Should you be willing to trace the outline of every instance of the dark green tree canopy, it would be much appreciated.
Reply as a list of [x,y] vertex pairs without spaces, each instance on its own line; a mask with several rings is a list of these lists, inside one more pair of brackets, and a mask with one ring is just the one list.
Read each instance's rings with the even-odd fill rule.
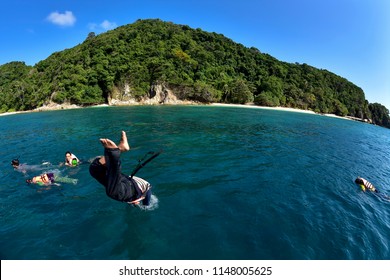
[[[122,95],[128,94],[137,99],[148,95],[153,85],[164,84],[179,98],[204,102],[252,103],[268,106],[281,106],[311,110],[321,113],[333,113],[339,115],[348,115],[360,118],[372,118],[375,123],[385,126],[389,125],[388,110],[377,105],[369,105],[362,89],[345,79],[325,70],[321,70],[305,64],[283,62],[255,48],[248,48],[220,34],[207,32],[184,25],[180,25],[155,19],[139,20],[132,24],[122,26],[102,34],[89,33],[84,42],[72,48],[57,52],[33,66],[27,66],[22,62],[12,62],[0,66],[0,112],[34,109],[50,101],[59,103],[68,102],[80,105],[107,103],[114,91],[120,91]],[[126,84],[128,91],[123,92]]]

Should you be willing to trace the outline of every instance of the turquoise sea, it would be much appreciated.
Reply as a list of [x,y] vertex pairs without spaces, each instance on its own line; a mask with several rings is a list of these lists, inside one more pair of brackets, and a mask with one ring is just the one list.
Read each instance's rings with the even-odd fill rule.
[[[390,202],[383,197],[363,192],[353,181],[358,176],[368,179],[384,194],[390,195],[390,130],[362,123],[318,115],[254,108],[203,106],[135,106],[131,107],[104,107],[0,116],[0,226],[0,259],[93,259],[170,259],[174,260],[215,259],[326,260],[355,259],[390,259]],[[87,163],[74,168],[59,166],[67,149],[87,162],[104,151],[98,140],[101,136],[118,142],[121,130],[126,130],[132,150],[122,156],[124,171],[129,174],[146,152],[164,149],[163,153],[136,174],[152,183],[154,192],[152,208],[143,209],[115,201],[107,197],[103,188],[89,174]],[[25,180],[46,170],[59,170],[63,176],[78,179],[78,184],[64,184],[45,189],[39,186],[26,184]],[[13,170],[10,161],[17,156],[22,163],[44,168],[24,174]]]

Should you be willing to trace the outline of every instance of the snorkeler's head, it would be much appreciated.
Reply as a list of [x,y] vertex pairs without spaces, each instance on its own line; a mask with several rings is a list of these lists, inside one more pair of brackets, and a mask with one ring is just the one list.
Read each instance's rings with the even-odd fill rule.
[[363,184],[363,182],[362,178],[358,177],[355,179],[355,183],[359,184]]
[[20,163],[19,160],[20,159],[14,159],[11,161],[11,165],[15,168],[18,167]]

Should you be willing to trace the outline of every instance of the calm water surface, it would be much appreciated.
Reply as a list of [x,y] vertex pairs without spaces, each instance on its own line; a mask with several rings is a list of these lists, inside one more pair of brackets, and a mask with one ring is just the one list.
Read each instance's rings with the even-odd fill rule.
[[[363,193],[353,182],[358,175],[367,178],[381,191],[390,195],[390,130],[361,123],[316,115],[251,108],[198,106],[148,106],[142,107],[108,107],[0,116],[0,222],[0,259],[350,259],[390,259],[390,202],[371,193]],[[87,164],[74,168],[66,168],[58,165],[64,158],[64,153],[68,150],[87,161],[104,152],[98,140],[102,137],[118,140],[122,129],[127,132],[132,151],[121,156],[126,173],[130,173],[145,152],[163,149],[163,153],[137,174],[154,185],[154,200],[152,209],[135,208],[108,198],[103,187],[90,177]],[[42,172],[38,170],[23,174],[13,170],[9,162],[20,155],[20,162],[52,170],[58,170],[65,176],[78,179],[78,185],[64,184],[45,190],[40,187],[26,184],[25,180]],[[50,162],[51,166],[38,166],[44,162]]]

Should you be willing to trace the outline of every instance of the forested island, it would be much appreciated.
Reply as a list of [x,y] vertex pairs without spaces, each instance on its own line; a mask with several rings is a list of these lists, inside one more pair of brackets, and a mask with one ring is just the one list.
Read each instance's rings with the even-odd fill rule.
[[252,103],[263,106],[277,106],[309,110],[319,113],[339,115],[371,120],[374,124],[390,128],[389,110],[381,104],[368,102],[362,89],[342,77],[328,71],[305,64],[283,62],[253,47],[248,48],[227,38],[223,35],[155,19],[137,21],[99,35],[90,32],[84,42],[72,48],[56,52],[33,66],[29,66],[22,62],[11,62],[0,66],[0,113],[34,109],[50,102],[75,104],[82,106],[109,103],[113,100],[126,101],[140,101],[155,96],[157,90],[178,99],[204,103],[214,102],[240,104]]

